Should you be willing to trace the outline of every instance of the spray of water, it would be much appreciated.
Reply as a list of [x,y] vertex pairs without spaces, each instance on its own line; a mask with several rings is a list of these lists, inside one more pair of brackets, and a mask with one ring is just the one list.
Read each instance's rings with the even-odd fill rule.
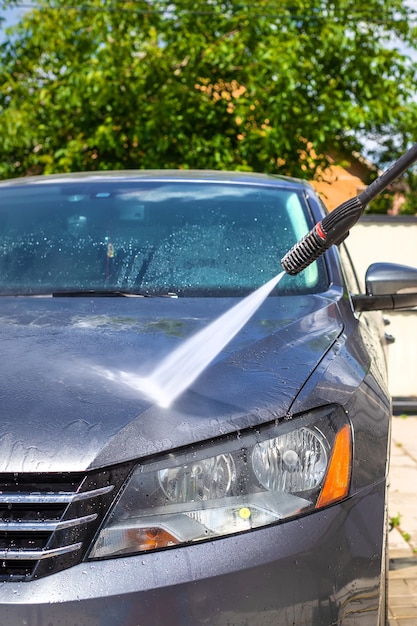
[[[234,337],[257,310],[280,280],[285,272],[281,272],[208,325],[187,340],[166,357],[149,376],[143,377],[127,372],[119,372],[117,379],[130,387],[143,393],[159,405],[163,407],[169,407],[172,403],[184,390],[188,388],[209,364]],[[110,377],[116,379],[114,372]]]

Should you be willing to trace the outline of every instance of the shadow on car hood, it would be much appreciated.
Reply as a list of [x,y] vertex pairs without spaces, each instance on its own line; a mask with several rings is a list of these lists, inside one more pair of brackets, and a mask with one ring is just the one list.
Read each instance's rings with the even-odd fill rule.
[[2,354],[0,364],[0,472],[77,471],[150,455],[285,416],[298,392],[343,328],[336,301],[318,296],[268,298],[246,325],[199,377],[168,409],[159,407],[120,379],[120,372],[148,374],[181,342],[235,304],[235,299],[49,298],[5,298],[1,300],[0,323]]

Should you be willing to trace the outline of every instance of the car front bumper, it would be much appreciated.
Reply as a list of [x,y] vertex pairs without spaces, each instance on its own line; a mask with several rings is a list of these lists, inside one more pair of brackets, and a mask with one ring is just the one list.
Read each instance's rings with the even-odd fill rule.
[[381,482],[342,503],[312,514],[274,526],[210,542],[131,557],[87,562],[53,575],[29,582],[0,584],[0,626],[244,626],[272,626],[283,625],[330,626],[335,624],[371,626],[377,625],[381,567],[384,539],[385,482]]

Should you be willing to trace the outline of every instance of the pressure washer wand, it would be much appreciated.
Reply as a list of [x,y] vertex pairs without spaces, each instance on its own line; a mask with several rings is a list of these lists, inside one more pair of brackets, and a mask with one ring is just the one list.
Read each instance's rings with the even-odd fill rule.
[[416,143],[362,192],[357,196],[344,202],[330,213],[324,217],[322,221],[317,223],[312,230],[291,248],[281,260],[281,264],[286,274],[296,275],[317,259],[333,244],[339,245],[349,234],[349,230],[358,220],[369,202],[379,194],[417,160],[417,143]]

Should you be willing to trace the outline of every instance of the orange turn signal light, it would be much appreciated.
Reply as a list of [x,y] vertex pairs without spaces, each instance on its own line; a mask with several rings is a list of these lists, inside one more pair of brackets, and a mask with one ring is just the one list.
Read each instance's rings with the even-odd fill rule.
[[347,423],[336,435],[335,444],[333,450],[324,484],[316,504],[316,508],[320,508],[346,497],[349,489],[352,463],[352,450],[351,431],[350,427]]
[[140,551],[152,550],[169,546],[174,545],[179,543],[178,539],[165,530],[157,527],[147,527],[149,528],[133,529],[129,530],[128,533],[130,544]]

